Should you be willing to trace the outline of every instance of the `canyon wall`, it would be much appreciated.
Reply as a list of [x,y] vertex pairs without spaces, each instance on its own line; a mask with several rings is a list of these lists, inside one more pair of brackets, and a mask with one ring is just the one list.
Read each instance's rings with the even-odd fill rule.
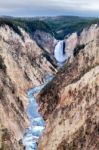
[[71,149],[76,150],[82,149],[83,150],[99,150],[99,140],[98,142],[99,134],[99,78],[99,28],[97,25],[93,25],[89,28],[85,28],[79,35],[76,33],[70,34],[66,40],[65,38],[65,49],[66,53],[69,57],[64,66],[57,71],[52,53],[55,46],[57,42],[57,40],[49,34],[38,30],[34,33],[32,37],[22,29],[20,27],[21,35],[17,34],[13,29],[6,25],[0,27],[0,148],[4,150],[19,150],[23,149],[20,139],[22,138],[25,130],[29,125],[29,121],[26,112],[28,103],[28,99],[26,93],[27,90],[38,85],[42,84],[46,78],[46,76],[54,74],[55,76],[53,80],[48,84],[46,86],[37,97],[37,102],[39,103],[40,109],[39,110],[46,122],[46,128],[42,137],[39,142],[39,150],[67,150]]
[[[67,62],[64,67],[60,69],[53,81],[48,84],[41,92],[37,97],[40,106],[40,110],[39,110],[46,121],[46,128],[42,137],[39,142],[39,150],[90,150],[99,150],[99,28],[97,25],[93,25],[89,28],[85,28],[79,36],[76,33],[71,35],[67,40],[72,42],[68,44],[68,51],[71,46],[76,52],[74,57],[73,53],[75,52],[71,50],[72,56]],[[81,45],[85,46],[77,48],[77,45]],[[74,47],[72,46],[74,42]]]
[[33,39],[24,30],[20,28],[20,29],[22,36],[18,35],[13,29],[6,25],[0,27],[0,136],[1,134],[0,141],[0,148],[10,150],[20,150],[21,148],[19,144],[21,142],[19,142],[22,137],[26,127],[28,127],[29,123],[26,112],[28,103],[28,101],[26,93],[28,89],[38,85],[44,82],[44,78],[48,75],[53,74],[57,71],[56,70],[52,64],[47,59],[44,55],[45,53],[44,49],[41,49]]

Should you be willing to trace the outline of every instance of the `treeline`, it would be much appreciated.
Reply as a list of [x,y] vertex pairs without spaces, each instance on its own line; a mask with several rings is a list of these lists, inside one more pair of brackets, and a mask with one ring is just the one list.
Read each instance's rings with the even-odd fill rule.
[[92,24],[98,23],[99,25],[99,19],[97,18],[88,18],[82,17],[64,16],[61,16],[57,17],[46,17],[30,18],[22,18],[6,17],[1,17],[0,20],[0,26],[2,26],[6,24],[10,26],[15,32],[22,36],[21,32],[18,27],[20,27],[22,28],[31,35],[33,36],[33,32],[36,32],[34,31],[39,30],[50,33],[52,35],[57,39],[59,40],[63,39],[69,34],[74,33],[72,32],[77,32],[79,34],[82,30],[83,28],[88,27]]
[[59,16],[61,17],[56,17],[52,18],[52,17],[45,18],[45,20],[44,21],[49,25],[53,32],[55,37],[57,38],[55,39],[64,39],[66,35],[67,36],[69,34],[74,33],[72,32],[77,32],[78,34],[84,29],[82,28],[88,27],[93,24],[97,24],[95,23],[99,24],[99,18],[90,18],[90,17],[88,18],[84,17],[68,16]]
[[22,36],[21,32],[18,27],[21,27],[22,28],[27,32],[32,35],[33,35],[33,32],[37,30],[39,30],[47,32],[51,34],[53,34],[51,29],[44,21],[38,20],[24,19],[10,18],[0,18],[0,26],[7,25],[12,28],[15,32]]

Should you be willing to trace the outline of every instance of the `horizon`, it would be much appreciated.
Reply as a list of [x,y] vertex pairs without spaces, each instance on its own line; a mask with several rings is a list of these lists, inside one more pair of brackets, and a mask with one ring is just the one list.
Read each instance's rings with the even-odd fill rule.
[[27,18],[25,19],[30,18],[43,18],[52,17],[50,18],[59,17],[72,17],[85,18],[91,18],[89,19],[94,18],[98,19],[99,17],[99,16],[95,17],[97,16],[82,16],[78,15],[80,16],[74,15],[44,15],[46,16],[42,15],[44,16],[40,15],[42,16],[39,15],[35,16],[37,15],[33,16],[10,16],[4,15],[0,15],[0,18]]

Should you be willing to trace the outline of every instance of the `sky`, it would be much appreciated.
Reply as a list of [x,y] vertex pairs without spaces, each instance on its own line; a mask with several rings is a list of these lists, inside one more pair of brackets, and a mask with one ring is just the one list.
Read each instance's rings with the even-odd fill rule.
[[66,15],[85,16],[90,17],[99,17],[99,0],[0,0],[0,15],[13,16],[23,17],[42,16],[51,16]]

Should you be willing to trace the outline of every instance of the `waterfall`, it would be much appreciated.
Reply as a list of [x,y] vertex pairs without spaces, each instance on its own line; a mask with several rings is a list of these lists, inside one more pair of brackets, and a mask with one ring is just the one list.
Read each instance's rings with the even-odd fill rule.
[[55,47],[54,54],[54,56],[56,60],[58,63],[59,64],[61,64],[65,62],[67,58],[66,52],[63,50],[65,49],[64,45],[64,41],[59,41]]
[[45,127],[45,123],[41,115],[38,111],[39,107],[36,100],[35,96],[34,96],[35,94],[40,92],[44,87],[49,82],[53,79],[53,76],[50,76],[50,75],[46,77],[46,82],[43,84],[33,88],[27,91],[28,99],[29,99],[29,103],[27,111],[28,117],[30,121],[30,125],[26,130],[24,136],[22,140],[23,145],[25,146],[25,150],[36,150],[38,145],[38,141],[42,134]]

